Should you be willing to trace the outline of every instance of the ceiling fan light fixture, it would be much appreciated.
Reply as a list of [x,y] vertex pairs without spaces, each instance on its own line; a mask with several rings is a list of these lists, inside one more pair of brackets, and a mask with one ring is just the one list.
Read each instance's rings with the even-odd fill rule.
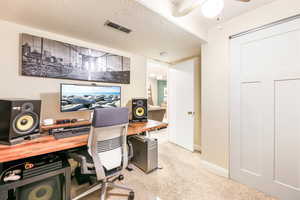
[[224,8],[224,0],[207,0],[202,4],[201,9],[203,15],[208,18],[212,18],[216,17],[221,13]]

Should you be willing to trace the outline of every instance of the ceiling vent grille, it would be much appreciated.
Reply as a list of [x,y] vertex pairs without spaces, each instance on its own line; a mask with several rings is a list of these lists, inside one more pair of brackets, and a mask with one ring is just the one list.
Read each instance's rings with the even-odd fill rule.
[[120,25],[115,23],[108,20],[109,21],[106,21],[105,25],[116,30],[129,34],[131,31],[132,33],[132,30]]

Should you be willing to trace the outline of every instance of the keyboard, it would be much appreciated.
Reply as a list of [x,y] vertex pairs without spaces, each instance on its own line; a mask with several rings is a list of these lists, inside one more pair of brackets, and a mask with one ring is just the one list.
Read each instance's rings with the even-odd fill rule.
[[76,128],[68,130],[64,130],[60,132],[56,132],[51,134],[55,137],[55,139],[59,139],[71,137],[82,135],[88,134],[89,133],[91,128],[89,127],[79,127],[81,128]]

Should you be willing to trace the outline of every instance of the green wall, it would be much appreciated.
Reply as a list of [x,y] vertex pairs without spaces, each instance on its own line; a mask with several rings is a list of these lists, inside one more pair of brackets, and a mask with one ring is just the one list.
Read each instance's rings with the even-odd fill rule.
[[163,103],[164,97],[164,88],[167,88],[167,81],[165,80],[159,80],[157,81],[157,85],[158,91],[157,89],[158,95],[157,93],[158,102],[157,100],[158,104],[158,105],[162,105],[160,104]]

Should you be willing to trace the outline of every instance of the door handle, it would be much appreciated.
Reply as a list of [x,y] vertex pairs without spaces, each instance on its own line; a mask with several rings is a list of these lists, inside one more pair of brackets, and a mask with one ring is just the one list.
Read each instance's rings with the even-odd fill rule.
[[190,111],[186,114],[191,115],[195,115],[195,113],[196,112]]

